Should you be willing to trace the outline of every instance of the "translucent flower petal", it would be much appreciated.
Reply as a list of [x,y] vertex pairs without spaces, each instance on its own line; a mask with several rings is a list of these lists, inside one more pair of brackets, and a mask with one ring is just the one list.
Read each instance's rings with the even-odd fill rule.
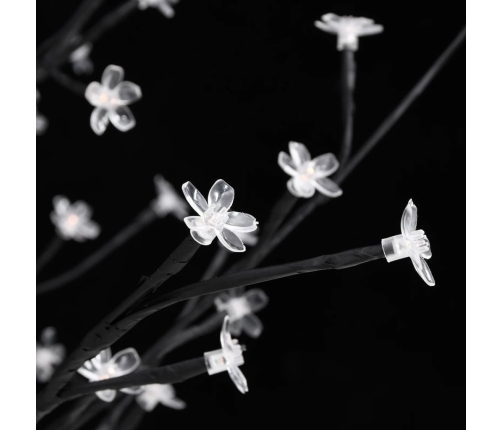
[[137,352],[134,348],[128,348],[121,351],[114,355],[112,359],[110,360],[110,364],[115,368],[116,372],[114,376],[119,376],[131,373],[139,366],[141,361],[139,356]]
[[133,395],[137,395],[143,392],[144,391],[144,387],[140,386],[132,386],[134,387],[129,387],[121,389],[119,390],[122,392],[126,394]]
[[246,213],[236,212],[233,211],[228,213],[229,217],[224,227],[235,232],[249,232],[257,230],[256,219],[252,216]]
[[243,318],[241,318],[230,322],[229,326],[229,330],[232,335],[236,336],[240,336],[242,332],[243,326]]
[[179,410],[185,409],[187,405],[184,401],[178,398],[174,397],[173,397],[168,400],[160,400],[163,405],[170,408],[174,409]]
[[287,153],[281,151],[279,154],[278,161],[279,166],[288,174],[293,177],[298,175],[297,168],[292,159]]
[[96,106],[100,105],[100,101],[99,100],[100,96],[103,91],[103,88],[101,84],[97,82],[91,82],[87,87],[85,91],[85,97],[90,104],[94,106]]
[[317,190],[328,197],[332,197],[333,198],[341,196],[343,192],[340,188],[335,182],[328,178],[319,178],[314,180],[314,185]]
[[88,205],[84,202],[80,200],[75,202],[74,202],[71,209],[74,214],[81,218],[86,219],[90,218],[92,215],[92,210],[89,205]]
[[170,18],[174,17],[175,13],[174,9],[172,8],[167,0],[161,0],[158,4],[157,6],[159,10],[165,17]]
[[421,258],[419,254],[415,252],[411,252],[410,257],[416,270],[421,277],[429,286],[435,286],[435,281],[429,267],[423,258]]
[[108,363],[111,359],[112,357],[111,348],[107,348],[103,350],[93,359],[96,360],[98,363],[103,364]]
[[311,161],[311,165],[314,170],[314,178],[320,178],[329,176],[335,172],[339,168],[339,163],[334,154],[330,153],[321,155],[315,158]]
[[211,227],[207,226],[204,222],[201,216],[190,216],[189,217],[185,217],[184,220],[185,224],[192,230],[201,231],[207,231],[211,229]]
[[216,233],[214,229],[210,228],[207,228],[209,229],[205,231],[201,231],[191,230],[190,232],[193,239],[200,244],[205,246],[210,245],[216,236]]
[[257,312],[262,309],[267,305],[269,300],[268,297],[264,291],[260,289],[252,289],[247,291],[244,295],[252,312]]
[[[309,182],[300,181],[295,178],[291,178],[287,183],[287,188],[294,196],[302,198],[308,198],[313,196],[315,192],[315,187]],[[301,188],[298,187],[301,186]]]
[[[382,25],[374,24],[376,25],[366,26],[368,27],[363,27],[358,31],[358,35],[360,36],[364,36],[378,34],[384,31],[382,30],[384,29]],[[369,21],[373,22],[373,19]]]
[[235,193],[233,188],[223,180],[219,178],[214,184],[211,189],[209,193],[208,201],[210,206],[217,204],[221,205],[223,207],[227,208],[227,210],[231,207],[233,202]]
[[182,185],[182,190],[188,202],[193,209],[202,217],[204,213],[208,208],[208,204],[206,200],[203,195],[199,192],[191,182],[187,182]]
[[47,346],[51,345],[55,342],[56,336],[56,331],[54,327],[47,327],[42,330],[40,337],[42,345]]
[[96,374],[92,371],[83,366],[77,370],[78,373],[83,376],[90,381],[96,381],[99,379]]
[[53,197],[53,204],[55,211],[57,215],[61,215],[65,214],[68,210],[70,206],[70,203],[68,199],[62,196],[58,196]]
[[131,111],[127,106],[118,106],[111,110],[109,114],[110,120],[115,127],[120,131],[125,132],[131,129],[135,126],[136,122],[134,116]]
[[417,207],[413,203],[412,199],[410,199],[407,206],[404,211],[401,220],[401,232],[407,240],[412,240],[412,233],[416,230],[417,224]]
[[122,81],[124,82],[119,83],[117,87],[118,98],[121,102],[125,104],[129,104],[134,102],[138,100],[142,97],[142,93],[139,86],[131,82],[127,81]]
[[308,150],[304,144],[296,142],[289,142],[289,148],[292,159],[298,170],[301,166],[305,163],[311,160],[311,156]]
[[102,84],[107,88],[112,89],[116,87],[123,79],[124,75],[124,71],[122,67],[114,65],[109,65],[104,71],[102,77]]
[[96,107],[93,111],[91,115],[90,122],[92,130],[98,135],[102,135],[106,129],[108,125],[109,121],[108,112],[106,108],[100,107]]
[[221,332],[220,333],[220,342],[225,353],[225,350],[232,351],[234,346],[231,336],[229,332],[230,319],[227,315],[224,319]]
[[90,220],[80,226],[79,229],[79,234],[85,239],[94,239],[98,237],[100,233],[101,230],[99,225],[93,221],[90,221]]
[[234,233],[230,230],[225,228],[220,232],[216,232],[216,234],[221,243],[228,249],[233,252],[244,252],[246,249],[241,239]]
[[241,393],[245,394],[248,390],[247,380],[239,368],[235,366],[233,366],[228,368],[228,371],[232,380]]
[[257,316],[253,314],[248,314],[241,319],[242,323],[242,328],[245,333],[252,338],[256,338],[260,336],[263,330],[263,325]]
[[103,401],[107,402],[111,402],[115,399],[116,395],[116,391],[114,390],[102,390],[104,391],[99,391],[95,393],[97,397]]

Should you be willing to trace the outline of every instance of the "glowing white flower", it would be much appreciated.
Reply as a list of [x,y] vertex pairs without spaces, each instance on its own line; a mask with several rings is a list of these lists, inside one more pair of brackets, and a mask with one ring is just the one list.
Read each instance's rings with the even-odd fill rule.
[[65,240],[72,239],[79,242],[82,242],[88,239],[95,239],[100,234],[100,228],[98,224],[91,220],[92,210],[89,205],[82,201],[78,201],[70,205],[68,198],[61,196],[56,196],[53,200],[54,210],[50,215],[52,221],[56,228],[57,233]]
[[312,160],[309,152],[303,144],[296,142],[289,142],[290,156],[284,152],[280,152],[278,159],[278,163],[283,170],[292,177],[287,184],[288,189],[294,196],[299,197],[308,198],[313,196],[316,189],[323,194],[331,198],[339,197],[343,192],[335,182],[327,177],[332,174],[338,169],[339,163],[334,154],[328,153],[317,157]]
[[92,73],[94,69],[94,65],[90,58],[90,54],[92,50],[92,44],[87,43],[82,45],[72,52],[69,57],[69,61],[71,62],[74,73],[78,75],[88,75]]
[[149,7],[153,7],[158,9],[165,17],[170,18],[174,17],[175,13],[174,9],[173,9],[172,5],[177,4],[179,0],[139,0],[139,8],[143,10]]
[[429,267],[424,259],[430,259],[432,255],[429,241],[423,230],[416,230],[417,222],[417,208],[410,199],[403,213],[401,221],[401,230],[402,234],[388,238],[382,240],[382,246],[387,261],[392,262],[409,256],[417,272],[426,283],[430,286],[435,286],[435,281]]
[[132,129],[135,125],[135,119],[128,105],[140,99],[142,95],[140,87],[132,82],[127,81],[123,81],[124,71],[121,67],[113,65],[109,65],[102,74],[102,83],[96,82],[91,82],[86,89],[85,96],[91,105],[96,106],[91,115],[90,123],[93,130],[97,135],[102,135],[108,126],[109,120],[119,130],[124,132]]
[[[47,128],[48,122],[45,116],[39,113],[38,108],[38,106],[37,106],[36,111],[36,134],[39,135],[43,134]],[[36,101],[37,105],[38,105],[38,103],[40,99],[40,94],[37,89],[36,92]]]
[[160,403],[169,408],[180,410],[186,408],[186,403],[180,399],[177,398],[174,388],[171,384],[151,384],[143,387],[144,391],[140,394],[136,396],[136,401],[142,409],[148,412],[152,411],[156,407],[158,403]]
[[56,331],[54,327],[46,327],[41,334],[41,342],[36,344],[36,377],[38,382],[43,383],[48,382],[52,376],[57,366],[61,364],[65,356],[65,347],[61,344],[55,344],[56,336]]
[[170,213],[172,213],[180,220],[188,215],[188,206],[185,200],[179,196],[174,187],[167,181],[166,181],[162,175],[155,175],[154,180],[157,193],[157,198],[152,201],[152,207],[158,217],[163,217]]
[[260,289],[251,289],[238,297],[233,290],[226,291],[219,295],[215,300],[216,309],[220,312],[225,311],[229,317],[229,330],[234,336],[239,336],[243,330],[249,336],[255,338],[259,337],[263,330],[263,325],[254,313],[264,308],[268,302],[268,298],[264,291]]
[[372,35],[380,33],[384,30],[382,25],[374,24],[373,20],[364,17],[340,16],[330,13],[321,16],[321,21],[315,21],[315,26],[321,30],[338,36],[338,50],[343,50],[345,49],[355,51],[358,49],[358,38],[362,36]]
[[253,231],[257,229],[257,222],[255,218],[248,214],[238,212],[228,211],[232,205],[234,198],[234,189],[224,181],[220,179],[211,188],[208,199],[209,204],[199,191],[195,188],[191,182],[186,182],[182,187],[183,192],[187,200],[192,207],[200,216],[189,216],[184,219],[186,225],[190,228],[193,239],[202,245],[207,245],[211,244],[214,238],[218,237],[219,241],[228,249],[233,252],[244,252],[246,249],[242,241],[236,233],[244,233]]
[[242,353],[244,349],[238,342],[236,339],[232,339],[229,330],[229,317],[226,316],[223,323],[220,339],[222,349],[204,353],[204,356],[208,373],[210,376],[227,370],[232,380],[241,393],[245,393],[248,391],[247,380],[241,371],[238,367],[245,363]]
[[[139,356],[134,348],[128,348],[119,352],[112,357],[110,347],[100,352],[95,358],[85,362],[83,366],[77,371],[91,382],[99,381],[126,375],[131,373],[139,367],[141,361]],[[106,402],[112,402],[116,395],[116,390],[109,389],[96,392],[97,397]],[[127,387],[119,390],[125,393],[135,395],[143,391],[143,387]]]

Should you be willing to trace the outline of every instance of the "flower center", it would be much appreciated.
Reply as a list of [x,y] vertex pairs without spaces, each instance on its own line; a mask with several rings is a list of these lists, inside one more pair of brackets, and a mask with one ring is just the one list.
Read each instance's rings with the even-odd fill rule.
[[217,230],[221,231],[223,228],[229,217],[227,212],[227,208],[223,207],[219,204],[210,206],[204,213],[203,218],[205,224],[212,227]]
[[310,162],[306,162],[301,168],[301,172],[299,176],[302,181],[307,182],[311,181],[315,171],[313,167]]

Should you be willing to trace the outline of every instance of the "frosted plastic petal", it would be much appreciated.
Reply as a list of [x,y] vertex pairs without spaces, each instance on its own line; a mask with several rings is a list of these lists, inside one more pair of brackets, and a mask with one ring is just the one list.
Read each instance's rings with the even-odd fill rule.
[[256,338],[260,336],[263,330],[263,325],[257,316],[253,314],[248,314],[241,319],[242,323],[242,328],[245,333],[252,338]]
[[161,403],[165,406],[173,409],[180,410],[185,409],[187,405],[184,401],[175,397],[173,397],[168,400],[161,400]]
[[175,13],[173,8],[172,8],[167,0],[161,0],[158,4],[158,6],[157,6],[159,10],[165,17],[170,18],[174,17]]
[[184,221],[187,226],[192,230],[208,231],[209,227],[205,224],[201,216],[189,216],[184,218]]
[[96,107],[93,111],[91,115],[90,122],[92,130],[98,135],[102,135],[106,129],[109,123],[108,110],[102,107]]
[[109,114],[109,118],[113,125],[120,131],[125,132],[131,129],[135,126],[136,122],[134,116],[131,111],[127,106],[118,106],[110,110]]
[[[291,178],[287,183],[287,187],[290,192],[295,196],[301,198],[308,198],[313,196],[315,192],[315,188],[310,182],[303,184],[296,178]],[[298,189],[298,185],[302,185],[302,187]]]
[[98,106],[100,103],[99,99],[101,94],[103,90],[103,88],[101,84],[97,82],[91,82],[87,87],[85,92],[85,96],[87,100],[90,104],[94,106]]
[[112,355],[111,350],[111,348],[107,348],[103,350],[95,357],[95,360],[101,364],[108,363],[111,359]]
[[384,26],[375,24],[375,25],[370,26],[362,28],[359,31],[359,36],[365,36],[378,34],[382,32],[383,32],[383,27]]
[[220,342],[222,346],[224,353],[225,351],[226,350],[231,352],[233,348],[233,344],[232,339],[229,332],[230,318],[226,316],[223,321],[222,328],[220,334]]
[[103,401],[107,402],[111,402],[115,399],[116,395],[116,391],[114,390],[102,390],[104,391],[99,391],[95,393],[97,397]]
[[194,240],[200,244],[205,246],[210,245],[216,236],[216,232],[212,228],[208,228],[208,230],[206,231],[199,231],[191,230],[191,235]]
[[232,380],[241,393],[245,394],[248,390],[247,380],[239,368],[233,366],[228,368],[228,371]]
[[233,252],[244,252],[246,249],[241,239],[234,233],[230,230],[225,228],[220,232],[216,232],[216,234],[221,243],[228,249]]
[[99,379],[96,374],[92,371],[83,366],[77,370],[78,373],[86,378],[90,381],[95,381]]
[[232,206],[235,194],[234,189],[223,180],[219,178],[214,184],[211,189],[209,193],[208,202],[210,206],[217,204],[228,209]]
[[240,336],[242,332],[243,326],[243,318],[241,318],[230,322],[229,326],[229,330],[232,335],[236,336]]
[[256,218],[248,214],[239,212],[232,212],[234,211],[228,213],[228,219],[224,227],[235,232],[251,232],[256,230],[257,228],[256,222]]
[[140,358],[137,352],[134,348],[128,348],[121,351],[114,355],[112,359],[111,358],[110,363],[116,370],[116,375],[112,376],[119,376],[131,373],[132,372],[137,369],[141,362]]
[[58,215],[64,214],[69,209],[70,203],[68,199],[62,196],[55,196],[53,199],[53,204],[55,211]]
[[124,75],[124,71],[122,67],[114,65],[109,65],[104,71],[102,77],[102,84],[107,88],[112,89],[116,87],[123,79]]
[[126,104],[132,103],[140,99],[142,96],[141,90],[139,86],[131,82],[127,81],[124,81],[118,84],[117,89],[118,97],[120,101]]
[[404,211],[401,220],[401,232],[406,239],[412,240],[412,233],[416,230],[417,224],[417,207],[413,203],[412,199],[410,199],[407,206]]
[[79,200],[79,201],[74,202],[71,207],[73,213],[78,216],[84,218],[90,218],[92,215],[92,210],[89,205],[88,205],[84,202]]
[[335,156],[331,153],[327,153],[319,156],[315,158],[311,161],[311,165],[314,170],[314,177],[318,178],[330,176],[332,174],[338,169],[339,163]]
[[193,209],[202,217],[204,213],[208,208],[208,204],[206,200],[203,195],[199,192],[191,182],[187,182],[182,185],[182,190],[188,202]]
[[119,390],[122,392],[126,394],[133,395],[137,395],[143,392],[144,391],[144,387],[140,386],[132,386],[134,387],[129,387],[121,389]]
[[426,283],[427,285],[431,286],[435,286],[435,281],[429,267],[423,258],[420,257],[417,252],[413,252],[409,255],[417,272],[422,278]]
[[244,295],[252,312],[257,312],[262,309],[267,305],[269,300],[268,297],[264,291],[260,289],[252,289],[247,291]]
[[308,150],[304,144],[297,142],[289,142],[289,148],[292,159],[298,170],[301,166],[305,163],[311,160],[311,156]]
[[100,226],[96,223],[92,221],[88,221],[84,224],[82,224],[79,228],[79,233],[86,239],[94,239],[98,237],[100,233]]
[[335,182],[328,178],[316,178],[313,183],[316,189],[320,192],[328,197],[334,198],[340,196],[344,193],[340,188]]
[[281,168],[288,174],[293,177],[298,175],[297,167],[294,163],[291,157],[286,153],[281,151],[279,154],[278,159],[278,163]]

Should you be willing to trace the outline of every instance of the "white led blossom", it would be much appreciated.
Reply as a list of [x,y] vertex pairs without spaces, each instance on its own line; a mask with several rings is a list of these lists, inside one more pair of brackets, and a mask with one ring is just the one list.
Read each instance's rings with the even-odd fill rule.
[[186,403],[182,400],[177,398],[174,388],[171,384],[151,384],[143,387],[144,391],[136,396],[136,401],[142,409],[148,412],[152,411],[157,406],[158,402],[167,407],[178,410],[186,409]]
[[165,17],[170,18],[174,17],[175,13],[174,9],[173,9],[172,5],[177,4],[179,0],[139,0],[139,8],[143,10],[149,7],[157,8]]
[[[112,358],[110,347],[99,353],[96,357],[90,360],[86,361],[82,367],[78,369],[79,373],[91,382],[99,381],[122,376],[129,374],[136,370],[140,364],[140,357],[134,348],[128,348],[117,353]],[[112,402],[116,395],[116,390],[109,389],[96,392],[97,397],[106,402]],[[141,387],[127,387],[119,390],[122,392],[133,395],[139,394],[144,389]]]
[[91,115],[90,121],[91,127],[97,135],[103,134],[110,122],[119,130],[123,132],[130,130],[135,126],[135,119],[128,105],[140,99],[142,95],[140,87],[132,82],[127,81],[123,81],[124,71],[121,67],[114,65],[109,65],[102,74],[102,83],[96,82],[91,82],[86,89],[85,96],[89,103],[95,107]]
[[36,377],[38,382],[45,383],[50,380],[57,366],[61,364],[65,356],[65,347],[61,344],[55,343],[56,337],[56,331],[54,327],[46,327],[41,334],[41,342],[36,344]]
[[90,54],[92,50],[92,43],[85,43],[72,52],[69,57],[74,73],[78,75],[88,75],[92,73],[94,69],[94,65],[90,58]]
[[382,246],[387,261],[390,262],[409,257],[411,260],[417,272],[426,283],[430,286],[435,286],[435,281],[425,259],[430,259],[432,255],[429,241],[423,230],[416,230],[417,224],[417,208],[410,199],[403,213],[401,221],[401,234],[388,238],[382,240]]
[[100,228],[98,224],[91,220],[92,210],[89,205],[82,201],[78,201],[71,204],[67,198],[63,196],[55,196],[53,199],[54,211],[49,214],[59,236],[66,240],[72,239],[79,242],[82,242],[89,239],[93,239],[97,238],[100,232]]
[[339,197],[343,193],[339,186],[332,180],[327,177],[332,174],[338,169],[339,163],[334,154],[330,153],[324,154],[313,159],[305,145],[297,142],[289,142],[289,148],[291,156],[284,152],[280,152],[278,159],[278,163],[283,170],[292,177],[287,184],[288,189],[294,196],[299,197],[308,198],[313,196],[316,189],[327,197]]
[[172,213],[180,220],[188,215],[188,206],[185,200],[178,194],[173,186],[167,181],[166,181],[162,175],[155,175],[154,180],[157,193],[157,198],[152,201],[152,207],[158,217],[163,217],[170,213]]
[[214,238],[218,237],[219,241],[228,249],[233,252],[244,252],[246,249],[242,241],[236,233],[244,233],[253,231],[257,229],[257,222],[255,218],[249,214],[237,212],[229,211],[234,199],[234,189],[223,180],[219,179],[212,187],[209,193],[208,202],[194,186],[191,182],[186,182],[182,187],[183,192],[187,200],[192,207],[200,216],[189,216],[184,219],[186,225],[190,228],[193,239],[201,245],[207,245],[211,244]]
[[36,110],[36,134],[39,135],[43,134],[47,128],[48,122],[45,116],[39,113],[38,108],[38,103],[40,100],[40,94],[38,90],[36,90],[36,101],[37,105]]
[[232,380],[241,393],[245,393],[248,391],[247,380],[241,371],[238,367],[244,364],[244,359],[242,354],[243,348],[235,338],[233,340],[229,332],[229,318],[227,315],[224,320],[220,335],[221,349],[205,353],[204,356],[207,370],[209,375],[216,374],[227,370]]
[[226,312],[229,317],[229,329],[232,334],[236,336],[240,335],[242,331],[251,337],[256,338],[260,336],[263,330],[263,325],[259,319],[254,313],[264,308],[268,302],[268,298],[264,291],[260,289],[251,289],[238,297],[233,290],[226,291],[218,296],[214,302],[216,307],[219,312]]
[[338,36],[338,42],[337,47],[339,51],[346,49],[352,51],[356,51],[358,48],[358,38],[362,36],[372,35],[380,33],[384,30],[382,25],[375,24],[373,20],[363,17],[339,16],[332,13],[329,13],[322,16],[320,21],[315,21],[315,26],[321,30]]

